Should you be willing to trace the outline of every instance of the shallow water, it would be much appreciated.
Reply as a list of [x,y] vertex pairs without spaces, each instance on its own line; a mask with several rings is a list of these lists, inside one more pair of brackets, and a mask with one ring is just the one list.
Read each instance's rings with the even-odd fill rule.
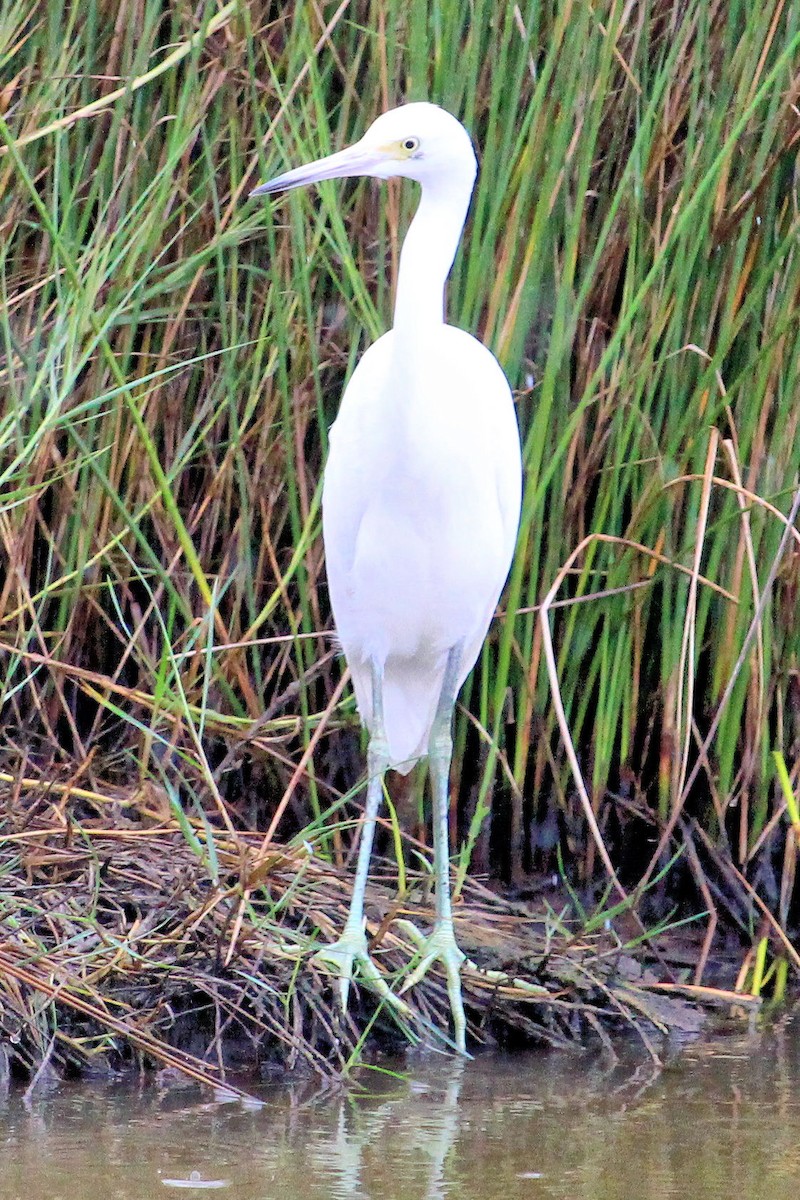
[[438,1055],[411,1064],[404,1079],[367,1074],[368,1094],[358,1097],[318,1093],[309,1083],[265,1091],[261,1109],[211,1102],[193,1088],[162,1093],[155,1088],[63,1086],[26,1104],[13,1090],[0,1105],[0,1200],[148,1200],[152,1197],[219,1195],[244,1200],[316,1200],[320,1198],[520,1200],[541,1197],[575,1200],[729,1200],[733,1194],[753,1200],[789,1200],[800,1195],[800,1021],[796,1018],[763,1033],[742,1034],[693,1044],[660,1073],[632,1051],[614,1066],[592,1054],[539,1053],[482,1059],[461,1065]]

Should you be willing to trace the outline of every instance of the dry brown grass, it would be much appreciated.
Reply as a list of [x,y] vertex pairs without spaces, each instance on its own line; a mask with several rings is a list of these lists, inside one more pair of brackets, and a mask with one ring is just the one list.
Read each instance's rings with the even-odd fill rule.
[[[387,1012],[376,1013],[368,995],[359,995],[346,1017],[340,1012],[326,981],[310,961],[318,942],[332,939],[344,923],[349,900],[349,876],[319,858],[310,846],[267,845],[259,835],[214,833],[197,821],[198,854],[156,791],[92,793],[69,785],[29,789],[24,809],[7,794],[0,866],[3,888],[0,952],[0,1028],[15,1070],[35,1074],[44,1064],[62,1071],[112,1070],[136,1062],[175,1069],[199,1081],[218,1084],[239,1069],[251,1081],[255,1070],[280,1065],[337,1077],[358,1061],[358,1048],[373,1018],[372,1049],[399,1048],[406,1037],[442,1046],[449,1013],[445,981],[432,971],[412,993],[416,1023],[401,1035]],[[612,1031],[630,1027],[657,1059],[660,1034],[698,1030],[703,1006],[759,1007],[757,998],[675,982],[681,967],[671,957],[687,940],[656,939],[643,967],[641,953],[607,930],[588,934],[541,898],[532,903],[510,902],[471,879],[455,909],[457,934],[472,963],[464,970],[464,993],[474,1045],[534,1041],[560,1046],[599,1040],[609,1048]],[[395,873],[371,881],[367,895],[368,928],[376,961],[389,979],[400,980],[414,952],[395,919],[407,918],[425,927],[433,918],[423,876],[409,876],[407,896],[398,898]]]
[[[317,502],[328,427],[354,356],[390,319],[392,282],[411,198],[402,190],[347,186],[271,210],[242,201],[258,177],[352,139],[385,106],[425,94],[463,115],[481,144],[483,171],[450,290],[451,314],[495,347],[517,389],[527,477],[523,529],[508,594],[458,718],[453,789],[459,864],[523,889],[562,869],[592,906],[606,885],[598,841],[636,904],[640,880],[653,875],[640,916],[658,924],[679,908],[706,921],[690,975],[701,986],[736,931],[744,991],[765,987],[757,956],[768,950],[766,986],[783,993],[800,915],[791,802],[800,778],[799,535],[784,536],[800,469],[797,201],[798,1],[662,0],[645,5],[534,3],[501,10],[490,0],[452,8],[452,23],[410,22],[408,4],[223,5],[211,15],[148,0],[127,7],[11,4],[0,32],[0,198],[0,712],[6,804],[0,836],[8,860],[73,833],[88,854],[103,829],[122,855],[147,846],[154,894],[172,896],[174,862],[194,863],[194,902],[214,883],[210,851],[198,858],[176,813],[204,814],[220,856],[241,855],[228,897],[200,920],[208,961],[248,926],[246,856],[309,836],[321,855],[303,869],[320,884],[315,913],[337,923],[364,767],[352,703],[331,644]],[[322,1008],[308,1040],[311,1059],[326,1044],[342,1064],[358,1038]],[[31,908],[41,879],[13,870],[2,895],[14,920]],[[422,1014],[444,1018],[439,993],[423,987]],[[548,676],[541,604],[548,597],[553,652]],[[102,894],[113,929],[128,936],[111,894]],[[42,1022],[35,986],[19,1010]],[[408,949],[390,943],[387,961],[398,970]],[[306,995],[305,965],[284,994]],[[147,806],[165,794],[170,808],[153,819]],[[97,813],[72,812],[82,790]],[[119,796],[120,818],[106,819],[109,796]],[[60,954],[56,924],[43,961]],[[537,1005],[508,1005],[530,1022]],[[273,1034],[288,1019],[276,999]],[[486,1008],[469,982],[477,1020]]]

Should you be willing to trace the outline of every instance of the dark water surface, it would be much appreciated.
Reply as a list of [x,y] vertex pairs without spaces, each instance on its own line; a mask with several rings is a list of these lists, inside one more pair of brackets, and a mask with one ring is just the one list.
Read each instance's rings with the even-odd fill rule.
[[366,1096],[322,1095],[307,1082],[265,1091],[263,1108],[215,1103],[192,1088],[162,1093],[151,1083],[142,1088],[62,1086],[25,1104],[14,1090],[0,1102],[0,1200],[149,1200],[154,1197],[218,1195],[238,1200],[317,1200],[355,1197],[373,1200],[437,1200],[444,1197],[496,1200],[548,1197],[558,1200],[733,1200],[793,1200],[800,1197],[800,1020],[794,1018],[761,1033],[742,1033],[688,1046],[660,1073],[632,1052],[614,1066],[597,1055],[540,1052],[511,1057],[487,1057],[461,1065],[439,1055],[414,1062],[402,1080],[368,1074]]

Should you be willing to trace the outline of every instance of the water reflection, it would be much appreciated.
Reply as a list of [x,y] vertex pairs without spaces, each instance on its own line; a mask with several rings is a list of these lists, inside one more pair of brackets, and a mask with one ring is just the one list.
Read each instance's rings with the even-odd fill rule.
[[209,1190],[241,1200],[462,1200],[536,1200],[664,1200],[671,1197],[729,1200],[732,1192],[756,1200],[800,1196],[800,1021],[787,1021],[765,1033],[741,1034],[688,1047],[662,1072],[632,1055],[615,1064],[596,1056],[541,1053],[460,1064],[441,1056],[412,1063],[405,1078],[369,1075],[364,1095],[320,1095],[309,1082],[272,1090],[259,1110],[206,1102],[192,1089],[161,1094],[150,1084],[139,1090],[64,1086],[25,1105],[13,1091],[0,1104],[0,1196],[5,1200],[140,1200]]

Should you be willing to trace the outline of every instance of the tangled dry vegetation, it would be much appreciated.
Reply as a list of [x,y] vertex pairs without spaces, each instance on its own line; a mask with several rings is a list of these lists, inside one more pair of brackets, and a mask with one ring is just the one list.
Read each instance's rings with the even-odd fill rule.
[[[170,817],[168,799],[155,793],[99,796],[65,786],[29,795],[26,810],[6,804],[0,870],[4,885],[4,935],[0,944],[0,1024],[9,1066],[35,1080],[42,1072],[97,1074],[146,1063],[236,1092],[237,1069],[248,1081],[276,1069],[308,1068],[326,1077],[340,1077],[359,1061],[359,1048],[374,1022],[383,1051],[414,1041],[445,1047],[449,1009],[444,978],[432,973],[413,992],[415,1024],[401,1030],[363,994],[345,1017],[311,960],[312,951],[342,928],[349,900],[349,874],[333,869],[306,844],[293,848],[268,843],[256,834],[218,834],[199,820],[191,837]],[[510,902],[470,879],[456,908],[457,934],[470,960],[463,976],[474,1046],[533,1041],[558,1046],[599,1043],[611,1051],[612,1030],[629,1027],[657,1060],[663,1034],[689,1035],[701,1028],[701,1009],[758,1009],[759,999],[726,989],[680,983],[684,962],[665,936],[651,938],[648,964],[611,929],[612,921],[594,933],[543,903]],[[397,919],[428,923],[433,918],[423,875],[409,876],[406,895],[398,896],[396,871],[369,886],[367,912],[376,960],[388,977],[400,981],[414,952]],[[103,815],[87,815],[102,801]]]
[[[2,1028],[17,1066],[122,1061],[126,1043],[151,1059],[228,1057],[237,1046],[335,1071],[352,1057],[369,1010],[341,1023],[307,961],[309,945],[341,924],[363,763],[352,702],[332,645],[320,539],[319,485],[329,425],[355,355],[390,322],[393,272],[413,198],[403,189],[345,185],[272,209],[243,199],[258,179],[354,140],[379,111],[404,99],[433,98],[463,117],[480,143],[482,172],[449,294],[450,315],[495,348],[517,392],[527,478],[522,531],[507,595],[457,719],[452,793],[462,889],[461,936],[480,967],[506,971],[535,992],[467,972],[467,1000],[477,1032],[565,1039],[615,1019],[685,1024],[685,1002],[668,988],[731,987],[740,995],[781,997],[797,974],[800,705],[799,563],[800,343],[797,171],[800,29],[799,1],[685,0],[449,4],[447,21],[401,0],[286,5],[257,0],[191,7],[149,0],[116,7],[9,1],[0,28],[0,388],[0,616]],[[372,889],[373,927],[387,971],[401,973],[410,951],[387,919],[400,903],[425,916],[419,879],[396,899],[404,873]],[[641,951],[651,976],[630,977],[641,928],[698,916],[689,956]],[[417,992],[422,1027],[444,1028],[441,987],[434,976]],[[575,890],[562,903],[525,905],[554,874]]]

